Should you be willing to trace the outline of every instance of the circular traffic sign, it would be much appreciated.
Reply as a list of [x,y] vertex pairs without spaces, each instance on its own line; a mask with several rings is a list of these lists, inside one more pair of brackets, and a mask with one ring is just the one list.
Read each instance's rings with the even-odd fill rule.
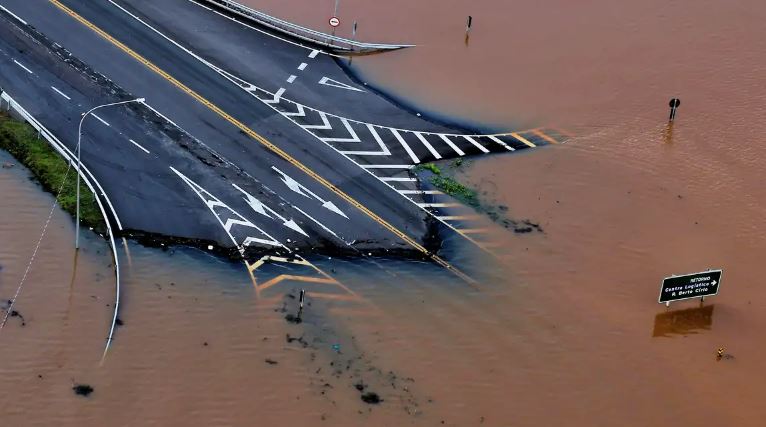
[[676,98],[674,98],[670,100],[669,105],[672,108],[678,108],[680,105],[680,100]]
[[334,16],[329,19],[329,25],[333,27],[337,27],[340,25],[340,21],[338,17],[337,17]]

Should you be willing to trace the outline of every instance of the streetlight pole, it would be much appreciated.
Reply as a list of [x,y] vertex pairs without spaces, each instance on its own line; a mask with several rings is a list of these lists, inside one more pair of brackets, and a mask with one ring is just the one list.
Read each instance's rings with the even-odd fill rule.
[[81,146],[82,128],[85,118],[96,110],[106,107],[119,105],[136,102],[141,103],[145,101],[145,98],[138,98],[132,100],[110,103],[97,106],[82,114],[82,116],[78,126],[78,138],[76,147],[77,153],[77,174],[76,197],[76,230],[75,249],[79,250],[80,209],[80,185],[81,161]]

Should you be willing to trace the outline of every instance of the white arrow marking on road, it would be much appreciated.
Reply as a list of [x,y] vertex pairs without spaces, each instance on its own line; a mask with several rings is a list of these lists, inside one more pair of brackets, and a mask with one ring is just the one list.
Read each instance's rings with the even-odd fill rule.
[[253,196],[248,193],[237,185],[232,183],[232,185],[246,196],[244,199],[251,207],[254,210],[258,213],[272,219],[275,217],[281,221],[282,221],[283,225],[307,237],[309,237],[293,219],[288,220]]
[[298,182],[284,173],[274,166],[271,168],[281,175],[283,182],[293,191],[307,197],[311,196],[320,202],[324,208],[329,210],[348,219],[347,215],[340,210],[332,201],[326,201]]
[[327,77],[322,77],[318,83],[321,85],[323,85],[349,90],[361,92],[365,92],[364,90],[357,88],[335,80],[331,79]]

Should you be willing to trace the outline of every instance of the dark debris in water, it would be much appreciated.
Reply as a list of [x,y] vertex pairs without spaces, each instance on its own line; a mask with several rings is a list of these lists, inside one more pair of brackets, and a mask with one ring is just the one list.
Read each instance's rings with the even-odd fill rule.
[[86,397],[90,395],[94,390],[93,387],[87,384],[75,384],[72,388],[76,395],[78,395]]
[[363,401],[368,404],[378,404],[382,402],[383,401],[379,396],[377,393],[372,392],[368,392],[361,395],[362,402]]

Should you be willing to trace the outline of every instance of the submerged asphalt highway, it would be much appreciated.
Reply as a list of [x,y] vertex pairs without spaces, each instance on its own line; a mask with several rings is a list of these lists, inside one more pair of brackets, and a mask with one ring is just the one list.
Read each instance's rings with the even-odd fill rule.
[[0,0],[0,85],[73,150],[80,114],[95,105],[143,96],[146,104],[104,109],[87,119],[83,139],[83,160],[103,186],[120,230],[207,241],[229,248],[248,247],[258,251],[386,254],[404,253],[428,256],[438,248],[437,223],[446,232],[458,231],[437,191],[424,191],[413,172],[413,165],[434,160],[523,149],[556,141],[541,131],[478,136],[419,118],[349,77],[339,61],[327,52],[277,37],[189,0],[166,0],[161,2],[61,0],[38,1]]

